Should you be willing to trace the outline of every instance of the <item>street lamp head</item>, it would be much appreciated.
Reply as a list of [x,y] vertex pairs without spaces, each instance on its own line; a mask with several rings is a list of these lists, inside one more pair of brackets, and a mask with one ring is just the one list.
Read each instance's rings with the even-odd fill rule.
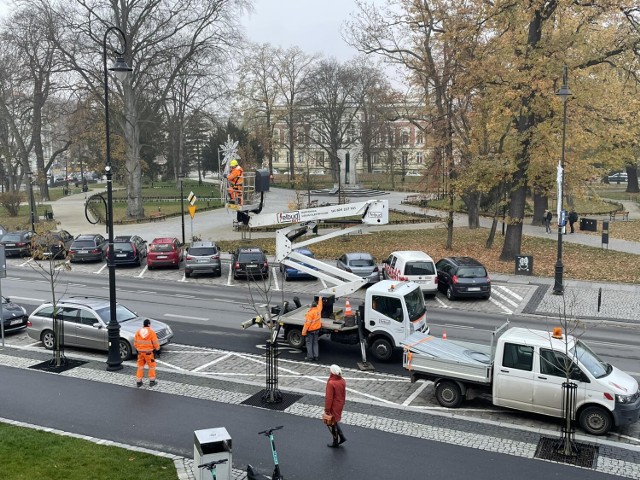
[[565,101],[566,101],[568,97],[573,95],[572,93],[566,84],[563,84],[560,89],[556,92],[556,95],[560,97]]
[[116,57],[115,63],[108,69],[114,72],[120,81],[122,81],[127,78],[128,73],[132,71],[132,67],[129,67],[121,54]]
[[106,165],[105,168],[105,172],[107,173],[111,172],[112,167],[110,166],[112,165]]

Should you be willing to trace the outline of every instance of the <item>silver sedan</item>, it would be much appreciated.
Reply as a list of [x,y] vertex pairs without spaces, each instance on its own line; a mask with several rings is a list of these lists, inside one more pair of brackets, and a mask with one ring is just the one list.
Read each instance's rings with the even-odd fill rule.
[[369,284],[377,283],[380,279],[380,272],[375,260],[371,254],[360,252],[356,252],[352,253],[346,253],[337,259],[337,267],[341,269],[355,274],[363,278],[366,278]]

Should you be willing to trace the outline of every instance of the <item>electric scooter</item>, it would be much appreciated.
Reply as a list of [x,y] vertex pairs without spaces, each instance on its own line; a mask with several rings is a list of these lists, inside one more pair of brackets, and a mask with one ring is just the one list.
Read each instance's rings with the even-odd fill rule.
[[[270,480],[285,480],[280,471],[273,432],[282,429],[284,426],[279,426],[258,433],[258,434],[267,436],[269,438],[274,464],[274,469]],[[247,480],[267,480],[269,477],[258,472],[249,464],[247,467]]]
[[215,480],[217,479],[216,470],[218,464],[222,464],[227,462],[227,459],[221,459],[223,460],[214,461],[207,463],[199,465],[198,464],[198,468],[204,468],[210,471],[212,476],[212,479]]

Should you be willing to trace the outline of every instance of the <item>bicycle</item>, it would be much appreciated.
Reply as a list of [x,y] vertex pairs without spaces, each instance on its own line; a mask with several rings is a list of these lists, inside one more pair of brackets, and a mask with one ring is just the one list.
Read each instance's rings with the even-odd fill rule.
[[216,473],[217,465],[226,463],[228,459],[221,459],[223,460],[219,460],[210,462],[204,464],[198,465],[198,468],[204,468],[210,471],[212,476],[212,480],[216,480],[217,476]]
[[[285,480],[280,471],[273,432],[282,429],[284,426],[279,426],[257,433],[260,435],[266,435],[269,439],[274,465],[274,469],[270,480]],[[247,467],[247,480],[264,480],[270,478],[267,476],[259,473],[249,464]]]

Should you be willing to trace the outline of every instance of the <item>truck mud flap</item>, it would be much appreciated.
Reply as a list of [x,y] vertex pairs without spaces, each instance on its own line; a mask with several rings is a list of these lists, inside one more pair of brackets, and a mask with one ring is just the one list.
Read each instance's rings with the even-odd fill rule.
[[359,343],[359,338],[357,332],[354,332],[349,334],[339,333],[331,333],[330,337],[331,341],[343,344],[354,345]]

